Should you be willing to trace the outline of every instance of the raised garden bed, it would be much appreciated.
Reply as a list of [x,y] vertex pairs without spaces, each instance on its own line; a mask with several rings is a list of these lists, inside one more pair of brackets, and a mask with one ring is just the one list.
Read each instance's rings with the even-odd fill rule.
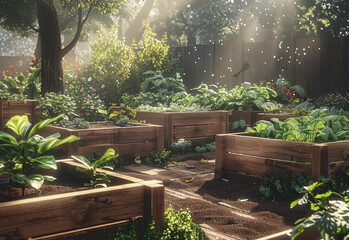
[[39,115],[36,108],[38,105],[38,101],[36,100],[15,101],[11,101],[5,100],[0,97],[0,131],[3,131],[6,123],[12,116],[19,115],[27,115],[30,123],[36,124],[40,119]]
[[[100,170],[106,173],[111,181],[113,186],[105,188],[100,188],[27,199],[17,200],[0,203],[0,239],[26,239],[30,237],[46,236],[52,234],[56,237],[60,235],[67,235],[68,231],[75,233],[82,229],[98,225],[104,227],[108,224],[111,225],[120,221],[141,216],[148,218],[153,217],[157,226],[162,227],[164,222],[164,187],[160,182],[152,181],[146,182],[139,179],[108,171]],[[76,166],[83,166],[72,161],[65,160],[58,163],[58,173],[74,176]]]
[[156,124],[164,126],[164,141],[165,147],[171,146],[172,142],[182,138],[187,139],[203,138],[212,137],[216,135],[216,134],[227,133],[228,129],[228,111],[219,111],[197,112],[157,112],[137,111],[136,120],[144,120],[149,123]]
[[321,144],[289,141],[256,137],[248,133],[238,133],[236,134],[224,134],[216,136],[216,154],[215,177],[226,177],[238,173],[243,173],[249,175],[256,175],[263,176],[287,168],[291,169],[295,173],[317,177],[321,175],[327,176],[340,169],[344,170],[349,164],[349,141],[344,141],[325,143]]
[[92,127],[88,129],[71,129],[50,125],[43,128],[40,132],[41,135],[45,137],[58,132],[62,138],[72,135],[74,135],[80,138],[80,140],[65,145],[64,149],[69,157],[74,154],[83,155],[87,155],[92,152],[100,153],[104,153],[107,149],[112,148],[124,159],[132,159],[138,156],[143,157],[148,156],[151,151],[156,150],[159,152],[163,151],[164,145],[163,139],[164,129],[162,126],[136,123],[131,123],[124,127],[106,125],[100,124],[97,128],[92,125],[97,123],[90,123]]

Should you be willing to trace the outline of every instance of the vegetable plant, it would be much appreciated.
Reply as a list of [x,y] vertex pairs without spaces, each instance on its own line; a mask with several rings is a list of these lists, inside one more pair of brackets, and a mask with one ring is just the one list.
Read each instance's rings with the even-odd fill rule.
[[327,109],[316,109],[307,116],[303,116],[296,118],[289,118],[284,121],[283,122],[276,118],[271,119],[272,122],[261,120],[256,123],[255,127],[245,130],[248,132],[255,133],[259,137],[281,139],[291,141],[321,143],[345,140],[349,139],[349,121],[347,117],[340,115],[325,115]]
[[125,107],[125,108],[118,111],[114,111],[113,108],[113,106],[112,106],[107,110],[99,110],[99,113],[102,113],[103,117],[104,115],[105,120],[112,120],[115,124],[120,125],[124,125],[129,123],[130,122],[136,122],[136,120],[134,120],[136,115],[136,112],[130,107]]
[[[78,167],[76,169],[78,173],[79,176],[84,179],[86,179],[90,182],[83,184],[86,186],[103,187],[107,187],[106,182],[110,182],[110,181],[106,174],[101,172],[97,172],[97,168],[101,166],[105,163],[111,160],[115,159],[120,155],[116,154],[115,155],[115,150],[111,148],[104,153],[104,154],[101,158],[93,163],[83,156],[77,155],[73,155],[72,158],[79,162],[83,164],[86,168]],[[109,168],[108,166],[104,166],[101,168]]]
[[64,115],[62,114],[54,118],[42,121],[31,127],[32,125],[28,120],[28,116],[14,116],[6,123],[6,127],[13,131],[16,136],[16,138],[5,132],[0,131],[0,152],[9,157],[0,161],[0,175],[9,174],[11,180],[19,183],[22,187],[22,193],[24,193],[24,189],[30,186],[36,189],[40,189],[45,179],[51,181],[55,179],[51,176],[31,173],[35,169],[57,169],[55,157],[51,155],[47,155],[48,151],[52,150],[64,144],[78,140],[79,138],[73,135],[61,140],[59,138],[60,134],[56,133],[45,138],[35,133],[47,125],[56,121]]
[[[331,183],[331,176],[327,178],[320,176],[321,182],[315,182],[308,186],[304,187],[303,197],[292,202],[290,206],[292,208],[299,205],[309,204],[311,209],[314,213],[310,217],[297,221],[297,225],[292,232],[291,239],[295,239],[299,235],[303,233],[306,229],[313,228],[318,231],[322,238],[326,240],[333,239],[349,239],[349,189],[348,185],[345,191],[339,193],[328,187],[329,183]],[[349,176],[349,172],[347,169],[347,176]]]
[[149,157],[145,158],[145,162],[150,165],[164,166],[165,164],[171,160],[171,156],[172,152],[169,150],[164,149],[161,153],[159,153],[155,150],[151,152]]

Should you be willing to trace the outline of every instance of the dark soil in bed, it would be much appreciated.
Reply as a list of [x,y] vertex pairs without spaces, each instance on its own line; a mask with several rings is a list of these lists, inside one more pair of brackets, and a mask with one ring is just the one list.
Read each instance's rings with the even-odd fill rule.
[[38,190],[31,187],[25,189],[24,196],[22,196],[22,189],[18,186],[11,186],[7,183],[0,184],[0,202],[3,202],[15,200],[35,197],[52,195],[71,192],[80,191],[84,190],[91,189],[91,187],[84,187],[82,182],[74,178],[66,176],[54,176],[58,179],[52,182],[45,181],[43,186]]

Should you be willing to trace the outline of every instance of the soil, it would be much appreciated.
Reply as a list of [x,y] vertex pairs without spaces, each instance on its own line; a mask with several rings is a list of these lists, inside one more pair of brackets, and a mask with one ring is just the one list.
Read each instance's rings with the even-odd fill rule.
[[83,187],[83,182],[76,181],[78,179],[68,177],[66,176],[62,177],[58,176],[54,176],[58,179],[52,182],[45,181],[44,185],[40,189],[39,191],[33,188],[26,188],[23,197],[22,194],[22,188],[15,186],[11,186],[7,183],[0,184],[0,202],[4,202],[9,201],[26,198],[31,198],[41,196],[45,196],[64,193],[79,191],[90,189],[92,187]]
[[[137,172],[137,166],[134,171],[122,169],[118,170],[124,174],[147,180],[153,179],[162,180],[165,186],[165,198],[166,206],[172,205],[176,210],[188,208],[191,211],[194,221],[205,228],[213,229],[218,235],[221,234],[227,238],[221,237],[218,239],[254,239],[266,236],[295,227],[294,222],[301,218],[308,216],[310,212],[306,206],[302,207],[297,207],[291,210],[289,206],[292,199],[288,201],[275,201],[263,199],[259,193],[259,184],[253,182],[249,183],[242,179],[237,178],[229,181],[225,179],[214,179],[214,153],[208,153],[204,154],[194,154],[176,155],[172,158],[181,165],[174,164],[167,166],[164,171],[159,171],[157,175],[148,175],[143,173]],[[211,239],[216,239],[212,234]]]

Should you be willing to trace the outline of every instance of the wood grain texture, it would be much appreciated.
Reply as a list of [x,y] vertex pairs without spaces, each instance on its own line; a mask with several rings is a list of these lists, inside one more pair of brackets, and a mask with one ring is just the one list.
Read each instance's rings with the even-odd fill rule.
[[238,133],[232,134],[217,135],[216,139],[216,166],[215,171],[217,176],[223,176],[227,171],[240,172],[250,175],[259,175],[264,176],[268,174],[288,168],[295,173],[317,177],[321,175],[327,176],[333,173],[337,170],[345,170],[349,165],[349,141],[336,142],[319,144],[288,141],[277,139],[272,139],[255,137],[248,133]]
[[158,124],[164,126],[164,141],[165,147],[171,146],[172,142],[179,139],[184,138],[191,139],[195,138],[212,137],[216,134],[226,133],[228,130],[228,111],[220,111],[198,112],[163,112],[165,113],[152,112],[138,111],[136,118],[138,120],[145,120],[148,122]]
[[37,123],[39,120],[39,115],[37,111],[36,112],[36,108],[38,105],[38,101],[34,100],[18,101],[11,101],[5,100],[1,98],[0,103],[0,131],[4,130],[5,125],[10,118],[16,115],[24,115],[28,116],[29,121],[33,124]]
[[[0,203],[0,239],[25,239],[29,237],[33,237],[46,235],[99,225],[105,226],[105,224],[147,215],[155,218],[160,227],[164,227],[162,222],[164,211],[155,206],[164,206],[163,198],[164,188],[161,182],[145,182],[142,180],[105,170],[99,170],[106,173],[112,181],[120,184],[106,188],[100,188],[35,198],[18,200]],[[58,168],[66,174],[75,173],[74,169],[77,166],[83,167],[81,164],[70,161],[59,161]],[[149,208],[146,204],[151,203],[151,211],[147,212]],[[146,191],[152,194],[145,194]]]
[[49,125],[43,128],[39,133],[45,137],[57,132],[60,132],[62,138],[66,137],[73,134],[81,139],[72,143],[66,144],[63,148],[69,156],[73,154],[86,155],[92,152],[103,153],[109,148],[113,148],[122,158],[126,160],[139,156],[144,157],[149,155],[152,150],[162,151],[164,145],[163,140],[164,142],[163,134],[164,128],[158,125],[140,124],[131,124],[135,126],[129,127],[97,128],[83,129],[77,129],[75,130]]

